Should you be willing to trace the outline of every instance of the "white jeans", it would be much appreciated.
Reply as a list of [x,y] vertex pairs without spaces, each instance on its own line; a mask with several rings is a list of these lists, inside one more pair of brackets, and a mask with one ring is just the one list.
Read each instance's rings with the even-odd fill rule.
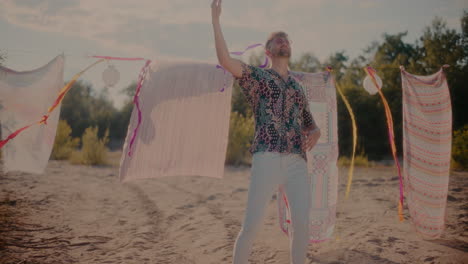
[[233,264],[247,264],[248,260],[256,233],[261,228],[265,211],[273,193],[276,191],[279,185],[284,185],[284,189],[289,203],[292,225],[292,230],[290,234],[290,242],[291,264],[304,264],[309,241],[309,217],[310,195],[310,178],[308,177],[306,161],[299,155],[295,154],[284,154],[269,152],[260,152],[253,155],[253,161],[247,205],[244,221],[234,247]]

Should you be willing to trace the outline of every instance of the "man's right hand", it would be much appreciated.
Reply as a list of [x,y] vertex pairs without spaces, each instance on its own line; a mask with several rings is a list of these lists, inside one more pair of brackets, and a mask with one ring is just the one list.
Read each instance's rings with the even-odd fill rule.
[[212,13],[212,18],[213,22],[219,22],[219,20],[221,12],[221,6],[222,0],[213,0],[212,5],[211,3]]
[[233,76],[238,78],[242,77],[242,66],[241,61],[230,57],[230,55],[222,33],[221,28],[219,21],[221,12],[221,6],[222,0],[213,0],[211,5],[212,11],[212,19],[215,39],[215,43],[216,51],[219,63],[224,69],[230,72]]

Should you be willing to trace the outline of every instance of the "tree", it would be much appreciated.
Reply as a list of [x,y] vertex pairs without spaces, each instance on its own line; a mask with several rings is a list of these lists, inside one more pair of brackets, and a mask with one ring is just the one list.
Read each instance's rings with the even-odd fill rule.
[[62,102],[60,118],[66,121],[70,126],[72,130],[71,136],[80,138],[86,128],[91,126],[91,114],[90,110],[92,102],[92,88],[89,83],[85,83],[81,81],[76,81],[73,85],[64,98]]
[[112,139],[115,138],[115,130],[110,129],[115,121],[118,113],[105,91],[98,95],[95,92],[90,84],[78,80],[69,91],[62,102],[61,113],[61,119],[67,121],[72,130],[71,137],[81,137],[87,127],[99,127],[98,136],[103,137],[106,130],[111,130],[113,133],[108,136]]
[[[377,45],[375,54],[371,64],[377,68],[378,74],[383,81],[382,91],[386,98],[389,104],[393,118],[395,142],[401,155],[402,145],[402,134],[403,130],[402,123],[402,100],[401,77],[399,66],[403,65],[410,70],[418,56],[416,47],[412,44],[404,42],[403,38],[407,36],[407,32],[402,32],[394,35],[386,34],[383,35],[384,40],[381,44]],[[381,143],[373,142],[368,148],[372,148],[375,143],[377,143],[378,148],[385,151],[379,153],[390,153],[390,149],[387,141],[382,139],[387,137],[387,131],[386,118],[383,109],[383,104],[378,94],[374,96],[375,109],[379,109],[383,116],[377,120],[379,128],[378,138]],[[385,146],[381,144],[385,142]]]
[[322,65],[317,57],[316,57],[311,53],[304,53],[298,60],[290,62],[290,63],[289,67],[294,71],[310,72],[314,72],[322,70]]
[[135,82],[133,82],[125,88],[121,90],[121,93],[125,94],[128,98],[127,101],[130,102],[132,101],[134,96],[136,92],[137,83]]
[[0,52],[0,66],[2,66],[4,61],[6,60],[6,54],[1,51]]
[[336,52],[328,57],[323,64],[325,66],[330,66],[333,70],[335,77],[336,81],[340,81],[347,69],[346,64],[349,58],[345,55],[345,51],[338,51],[340,52]]
[[121,91],[123,93],[128,97],[126,101],[121,109],[115,113],[114,117],[111,123],[111,132],[110,136],[112,140],[118,140],[123,142],[126,136],[127,130],[133,109],[134,105],[133,100],[136,91],[137,83],[133,82],[128,86]]
[[442,65],[447,64],[451,66],[443,71],[446,73],[451,95],[453,114],[453,126],[454,130],[462,128],[468,121],[468,109],[464,106],[468,100],[468,91],[465,86],[468,81],[468,44],[468,13],[466,10],[461,20],[462,33],[461,34],[452,29],[448,29],[445,22],[439,18],[434,19],[431,26],[426,28],[420,40],[418,48],[418,62],[415,67],[415,71],[421,74],[431,74],[438,70]]

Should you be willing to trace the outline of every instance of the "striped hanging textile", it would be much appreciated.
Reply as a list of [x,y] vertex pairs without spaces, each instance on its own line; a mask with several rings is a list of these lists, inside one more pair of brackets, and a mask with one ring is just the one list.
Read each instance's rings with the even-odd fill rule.
[[407,73],[402,66],[401,72],[403,95],[403,119],[404,129],[403,138],[404,160],[404,173],[406,198],[412,222],[417,232],[426,237],[433,238],[439,237],[444,229],[446,203],[447,199],[451,154],[452,132],[452,111],[449,91],[445,75],[442,69],[433,75],[427,76],[418,76]]
[[[215,65],[197,62],[172,62],[158,61],[148,65],[139,94],[139,108],[134,107],[130,122],[120,165],[120,177],[121,181],[168,176],[187,176],[194,175],[221,178],[224,173],[224,168],[228,139],[231,103],[233,77],[230,75],[225,76],[224,72],[217,69]],[[226,79],[227,89],[223,92],[219,91]],[[130,133],[139,127],[138,133]],[[127,155],[131,150],[131,155]]]
[[[311,189],[312,187],[310,218],[310,242],[315,243],[322,242],[332,238],[336,219],[336,211],[338,188],[338,170],[337,166],[338,152],[337,117],[336,90],[334,81],[329,71],[314,73],[291,72],[295,79],[303,86],[306,95],[309,101],[310,110],[318,126],[321,130],[321,136],[317,144],[311,151],[307,153],[308,159],[308,170],[312,180]],[[286,195],[282,187],[279,187],[278,198],[279,220],[281,229],[288,235],[291,228],[289,209]]]

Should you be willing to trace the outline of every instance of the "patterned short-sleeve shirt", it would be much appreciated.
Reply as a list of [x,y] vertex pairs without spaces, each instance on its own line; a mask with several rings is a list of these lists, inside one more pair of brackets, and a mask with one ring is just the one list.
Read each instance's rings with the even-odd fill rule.
[[269,152],[290,153],[299,154],[306,160],[306,155],[303,149],[304,136],[302,132],[306,129],[314,128],[316,126],[309,109],[308,103],[303,90],[299,83],[289,74],[288,79],[284,80],[277,72],[272,69],[264,69],[242,63],[242,76],[238,78],[238,82],[248,102],[251,106],[253,110],[255,121],[255,136],[250,150],[252,153],[259,152]]

